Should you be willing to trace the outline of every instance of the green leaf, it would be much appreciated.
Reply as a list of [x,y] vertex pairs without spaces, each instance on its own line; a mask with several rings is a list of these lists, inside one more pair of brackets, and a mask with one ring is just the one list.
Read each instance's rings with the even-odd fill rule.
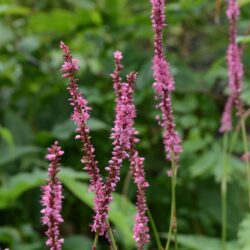
[[30,13],[30,9],[26,7],[14,5],[0,5],[0,15],[20,15],[25,16],[29,14]]
[[0,126],[0,137],[2,137],[4,139],[8,146],[13,146],[13,138],[11,133],[9,129],[5,128]]
[[108,129],[108,128],[107,124],[100,120],[96,118],[90,118],[89,122],[88,120],[88,125],[91,131],[95,131]]
[[4,120],[5,123],[4,124],[10,131],[11,132],[13,137],[16,144],[22,144],[20,145],[31,143],[31,142],[33,138],[33,134],[31,126],[27,123],[27,121],[22,118],[19,114],[10,110],[8,110],[5,115]]
[[82,250],[84,245],[84,250],[91,250],[92,248],[92,241],[88,238],[84,236],[80,235],[71,235],[73,236],[66,237],[64,240],[63,249],[66,250],[73,250],[71,249],[78,250]]
[[90,10],[94,8],[95,4],[93,1],[89,0],[80,1],[78,0],[67,0],[67,2],[73,5],[78,8],[81,8],[85,9]]
[[75,171],[74,169],[67,167],[62,167],[59,173],[59,178],[61,179],[66,178],[82,180],[87,180],[89,179],[89,175],[85,172],[81,171],[83,172]]
[[[20,173],[8,179],[0,188],[0,209],[3,209],[8,207],[11,206],[20,195],[29,190],[40,186],[44,184],[47,178],[47,171],[35,170],[34,172],[30,173]],[[72,169],[68,168],[62,168],[59,175],[60,179],[66,179],[74,181],[75,179],[79,179],[84,180],[88,179],[88,175],[85,173],[81,172],[77,172]]]
[[189,169],[193,178],[202,177],[206,177],[210,174],[213,173],[213,169],[217,159],[217,154],[213,151],[208,151],[199,157],[194,164],[189,167]]
[[238,232],[238,239],[240,250],[249,250],[250,248],[250,216],[249,212],[245,217],[240,224]]
[[21,236],[17,229],[12,227],[6,226],[2,227],[0,227],[0,242],[3,243],[3,242],[6,243],[10,244],[10,245],[15,242],[20,242],[21,240]]
[[30,17],[29,22],[29,28],[33,31],[40,33],[53,33],[54,35],[58,35],[67,33],[74,30],[76,28],[77,24],[77,19],[75,15],[71,12],[67,10],[61,9],[54,9],[53,11],[49,12],[44,12],[36,13]]
[[238,36],[237,38],[237,42],[240,43],[250,43],[250,35],[246,36]]
[[241,7],[247,4],[250,4],[250,0],[238,0],[238,2]]
[[53,128],[52,134],[57,138],[62,140],[69,139],[70,137],[74,132],[76,128],[75,124],[70,120],[68,118],[66,121],[58,124]]
[[[71,120],[67,119],[66,121],[56,125],[53,129],[52,133],[56,138],[64,140],[69,139],[71,135],[75,133],[76,126]],[[88,120],[88,125],[90,129],[90,131],[95,131],[104,130],[108,128],[107,124],[100,120],[96,118],[90,118],[89,122]]]
[[1,22],[0,23],[0,33],[5,35],[0,36],[0,47],[5,46],[9,43],[13,41],[15,36],[14,35],[13,31],[5,24]]
[[[221,250],[221,240],[219,239],[203,236],[195,235],[178,235],[178,241],[180,245],[185,247],[189,250]],[[227,250],[235,250],[237,249],[237,245],[236,242],[230,242],[228,243],[227,244]]]
[[27,155],[41,152],[41,149],[37,147],[33,146],[17,146],[13,147],[9,148],[11,149],[7,149],[3,151],[0,151],[0,166],[8,163],[18,159],[19,158],[25,155]]
[[12,177],[5,183],[1,186],[0,191],[0,209],[2,209],[12,205],[15,200],[23,193],[28,190],[41,185],[45,182],[47,173],[44,171],[37,170],[32,173],[22,173],[15,175],[17,176]]
[[[117,193],[113,195],[114,199],[111,205],[109,213],[109,217],[111,221],[115,226],[118,230],[123,243],[128,247],[134,246],[134,242],[132,239],[132,233],[133,221],[135,213],[135,207],[131,202],[121,195]],[[88,188],[87,184],[82,183],[78,181],[69,178],[65,177],[61,179],[64,185],[76,196],[83,202],[89,206],[93,208],[93,198],[94,198],[92,193],[88,192]]]

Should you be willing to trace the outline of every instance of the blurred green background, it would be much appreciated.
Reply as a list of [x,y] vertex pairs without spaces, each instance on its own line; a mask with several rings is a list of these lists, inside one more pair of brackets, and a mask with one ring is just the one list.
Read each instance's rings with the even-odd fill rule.
[[[61,40],[70,45],[74,56],[81,60],[79,75],[81,88],[92,106],[92,118],[90,122],[92,140],[95,145],[100,166],[103,170],[109,158],[112,146],[109,137],[114,116],[114,98],[112,82],[109,76],[113,69],[113,52],[118,49],[124,53],[124,75],[133,69],[139,72],[139,77],[136,85],[137,125],[141,140],[139,147],[141,154],[146,157],[146,173],[150,186],[147,192],[148,204],[164,243],[168,227],[170,210],[170,179],[165,175],[169,165],[164,159],[160,128],[154,118],[157,114],[152,87],[151,59],[153,54],[152,43],[153,37],[150,20],[150,5],[148,0],[38,0],[0,0],[0,216],[0,248],[9,247],[13,250],[37,250],[44,249],[44,230],[40,222],[40,186],[46,178],[47,163],[44,159],[47,147],[55,140],[59,140],[65,152],[62,162],[63,166],[61,177],[64,187],[64,200],[63,215],[65,222],[62,227],[62,233],[65,240],[64,250],[90,250],[93,234],[89,231],[92,215],[92,197],[87,191],[87,177],[80,162],[81,152],[81,144],[74,140],[74,125],[69,119],[71,111],[67,100],[66,81],[61,79],[60,68],[62,60],[59,44]],[[214,250],[221,249],[219,240],[221,228],[220,215],[220,179],[222,171],[222,138],[218,130],[227,92],[227,71],[225,57],[228,40],[228,25],[225,13],[225,1],[222,1],[221,8],[216,10],[216,2],[211,0],[168,0],[167,12],[166,50],[176,81],[176,90],[173,97],[173,104],[177,127],[183,139],[184,152],[181,157],[180,169],[177,185],[177,206],[180,249],[187,250]],[[228,216],[228,249],[250,250],[250,216],[247,206],[247,195],[245,181],[245,167],[240,159],[243,149],[240,136],[234,146],[228,167],[229,188],[228,203],[229,207]],[[132,230],[136,189],[131,181],[128,188],[123,184],[128,171],[127,161],[121,172],[122,178],[110,213],[110,217],[120,249],[130,250],[135,249],[132,237]],[[238,24],[240,44],[244,47],[244,57],[245,73],[243,98],[247,107],[250,103],[250,0],[241,0],[241,17]],[[99,243],[99,249],[109,249],[103,238]],[[148,249],[156,249],[153,234]]]

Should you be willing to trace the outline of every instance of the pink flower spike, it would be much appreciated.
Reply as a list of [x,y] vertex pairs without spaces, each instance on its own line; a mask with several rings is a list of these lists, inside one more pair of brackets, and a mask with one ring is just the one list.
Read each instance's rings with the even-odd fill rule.
[[[149,242],[150,236],[149,237],[148,219],[146,213],[147,212],[146,197],[145,193],[146,189],[149,185],[145,179],[144,162],[144,158],[139,156],[138,152],[135,148],[139,140],[136,136],[140,133],[133,127],[132,134],[130,141],[130,150],[129,154],[130,160],[130,170],[132,174],[134,182],[137,188],[136,204],[137,212],[135,218],[135,222],[133,230],[133,239],[135,240],[138,250],[143,250],[145,246]],[[133,72],[127,76],[127,81],[132,90],[134,89],[134,85],[136,76]],[[134,105],[133,93],[132,91],[130,97],[132,102]]]
[[157,116],[156,120],[158,121],[163,130],[163,141],[167,160],[172,161],[170,160],[173,153],[176,161],[179,161],[179,156],[182,151],[181,140],[178,134],[175,129],[175,124],[173,114],[171,99],[171,93],[175,88],[175,83],[170,68],[170,66],[165,57],[163,46],[163,30],[165,26],[165,0],[151,0],[152,8],[152,12],[151,17],[154,34],[154,54],[152,70],[153,70],[153,76],[155,81],[153,85],[155,92],[156,99],[159,100],[159,104],[157,106],[161,112],[161,117]]
[[221,121],[221,126],[219,131],[222,133],[228,132],[232,130],[232,109],[234,101],[234,100],[233,96],[229,96],[225,106],[225,109],[222,116]]
[[102,205],[104,184],[103,183],[98,166],[98,163],[95,159],[95,151],[90,139],[89,130],[87,123],[90,117],[89,113],[91,109],[88,105],[88,101],[87,100],[82,93],[79,92],[79,87],[77,82],[77,78],[75,78],[75,72],[79,69],[78,64],[78,60],[75,60],[72,56],[69,47],[62,42],[61,41],[60,47],[63,52],[64,63],[61,70],[66,78],[69,78],[69,82],[67,86],[68,91],[70,95],[70,104],[73,108],[73,113],[71,118],[77,126],[75,140],[81,140],[83,148],[82,149],[84,155],[80,161],[86,166],[84,168],[90,177],[90,182],[89,191],[95,193],[94,206],[94,210],[98,218],[98,222],[93,224],[94,231],[102,235],[106,232],[107,228],[106,221],[106,217],[99,214],[100,206]]
[[132,148],[131,153],[131,160],[130,158],[131,166],[131,171],[133,175],[134,183],[136,184],[137,188],[137,199],[136,203],[137,211],[135,218],[135,223],[133,231],[133,238],[137,244],[138,250],[143,250],[145,245],[149,242],[150,237],[149,234],[148,219],[146,213],[147,209],[146,200],[145,189],[150,185],[145,181],[144,162],[144,158],[140,157],[139,157],[138,153],[139,152]]
[[101,221],[106,221],[108,217],[109,206],[113,199],[112,194],[115,190],[118,183],[120,179],[120,170],[124,159],[129,157],[128,151],[130,150],[131,144],[131,139],[134,134],[134,119],[136,115],[135,107],[133,101],[133,85],[136,79],[137,74],[133,71],[127,78],[127,82],[121,83],[120,71],[122,67],[120,59],[121,59],[120,52],[116,58],[117,53],[114,54],[115,58],[115,70],[111,76],[113,80],[114,89],[116,96],[115,118],[114,125],[111,136],[113,147],[112,156],[105,169],[108,173],[105,184],[104,192],[96,192],[95,202],[98,203],[98,207],[99,209],[96,213],[92,230],[102,235],[105,233],[106,228],[100,228]]
[[48,149],[48,153],[46,157],[50,162],[48,172],[49,179],[48,180],[48,184],[41,187],[42,189],[42,194],[41,203],[43,207],[41,213],[43,214],[42,219],[42,223],[48,227],[46,234],[48,238],[46,245],[52,250],[61,250],[64,240],[60,236],[59,225],[64,221],[61,215],[62,203],[62,185],[57,176],[57,174],[60,169],[60,158],[64,153],[58,145],[58,142],[56,142]]
[[229,0],[228,3],[227,15],[229,22],[229,45],[227,51],[227,55],[226,60],[227,58],[228,72],[228,84],[230,92],[230,95],[225,105],[224,112],[221,121],[221,125],[220,132],[228,132],[232,130],[232,121],[231,115],[234,104],[237,111],[237,117],[241,117],[243,113],[243,103],[241,99],[242,85],[242,80],[244,72],[242,61],[242,54],[241,50],[238,45],[236,40],[237,38],[237,21],[239,17],[240,13],[239,5],[236,0]]

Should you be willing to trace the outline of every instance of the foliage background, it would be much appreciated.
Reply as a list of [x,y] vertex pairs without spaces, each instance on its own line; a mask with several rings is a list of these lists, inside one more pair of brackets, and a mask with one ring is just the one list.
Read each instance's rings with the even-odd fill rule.
[[[138,110],[137,125],[141,136],[140,151],[146,158],[146,172],[150,187],[147,193],[148,204],[164,243],[168,226],[170,209],[170,180],[165,176],[169,164],[165,162],[161,138],[161,131],[154,118],[157,113],[154,107],[155,103],[151,86],[152,82],[151,62],[152,54],[152,33],[150,21],[150,5],[148,0],[63,0],[59,1],[41,0],[0,0],[0,178],[0,248],[9,247],[13,250],[36,250],[44,249],[44,229],[40,223],[40,185],[45,181],[47,162],[43,159],[47,148],[55,139],[60,141],[64,150],[62,178],[65,196],[63,214],[65,221],[62,230],[65,240],[64,249],[90,249],[93,236],[89,229],[92,215],[91,206],[91,197],[87,190],[87,178],[79,161],[81,153],[80,144],[74,140],[74,126],[69,119],[71,110],[68,104],[65,80],[61,80],[60,67],[62,60],[58,42],[62,40],[70,45],[74,55],[81,60],[81,69],[79,75],[81,89],[87,97],[92,108],[91,134],[102,170],[110,157],[111,146],[109,135],[113,122],[114,95],[109,75],[113,69],[112,53],[117,49],[122,50],[124,54],[124,74],[135,69],[140,73],[136,88],[136,102]],[[177,189],[179,238],[181,249],[188,250],[205,249],[220,249],[220,187],[219,182],[222,170],[222,140],[218,131],[220,118],[226,98],[227,72],[225,60],[228,38],[228,24],[225,15],[225,4],[223,0],[220,11],[215,10],[216,2],[208,0],[169,0],[167,10],[167,53],[176,81],[176,91],[173,97],[173,102],[177,128],[183,139],[184,152],[182,153]],[[249,249],[250,218],[248,214],[244,164],[239,160],[243,150],[241,140],[236,140],[228,168],[228,174],[230,181],[228,202],[229,208],[228,215],[229,249]],[[122,178],[111,213],[112,224],[121,249],[134,249],[134,244],[131,237],[134,211],[135,187],[131,182],[127,192],[123,184],[129,168],[126,163],[122,170]],[[239,40],[244,48],[243,58],[245,67],[244,90],[243,97],[247,107],[250,103],[250,39],[249,34],[250,0],[240,0],[242,11],[238,26],[240,35]],[[148,249],[156,249],[153,236]],[[100,249],[108,249],[104,239],[100,243]]]

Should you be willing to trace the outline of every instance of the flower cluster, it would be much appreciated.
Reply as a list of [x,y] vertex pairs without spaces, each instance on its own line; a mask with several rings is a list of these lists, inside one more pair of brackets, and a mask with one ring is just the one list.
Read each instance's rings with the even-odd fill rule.
[[[100,175],[100,171],[98,167],[98,163],[95,159],[95,150],[91,142],[89,133],[89,129],[87,123],[90,117],[89,113],[91,109],[90,108],[86,99],[83,94],[79,92],[79,87],[77,83],[77,79],[75,77],[75,72],[80,68],[77,64],[78,60],[74,59],[72,56],[68,46],[61,42],[60,47],[64,54],[64,63],[61,70],[64,78],[69,78],[69,82],[67,88],[70,95],[70,104],[73,108],[72,120],[76,123],[77,127],[76,132],[77,134],[75,138],[82,141],[83,146],[82,151],[85,153],[81,160],[85,167],[84,168],[90,176],[90,183],[89,190],[95,193],[94,208],[97,215],[103,200],[104,185],[102,179]],[[106,230],[106,216],[98,216],[99,220],[94,222],[93,227],[94,231],[103,234]]]
[[137,151],[134,151],[131,160],[132,174],[133,172],[134,181],[137,186],[137,200],[136,204],[137,208],[137,211],[135,219],[135,225],[133,231],[133,238],[136,242],[137,244],[138,250],[143,250],[145,245],[149,242],[149,237],[150,239],[149,232],[148,223],[148,219],[146,215],[147,208],[146,204],[146,200],[145,189],[150,185],[145,181],[144,162],[144,158],[139,156]]
[[113,147],[112,156],[105,169],[108,174],[105,182],[102,180],[98,166],[98,163],[95,159],[94,148],[90,140],[89,129],[87,126],[87,122],[91,116],[89,114],[90,110],[86,98],[79,92],[79,88],[75,76],[75,72],[79,69],[77,60],[72,57],[68,46],[61,42],[60,46],[64,54],[64,63],[62,67],[63,77],[65,78],[69,78],[68,89],[70,96],[70,103],[73,108],[72,120],[77,124],[77,134],[76,139],[82,140],[84,155],[81,162],[85,165],[85,169],[90,176],[90,191],[94,192],[95,196],[94,201],[94,209],[95,213],[94,217],[94,221],[92,225],[92,230],[100,235],[104,235],[107,231],[108,212],[110,203],[112,202],[112,194],[115,190],[116,186],[120,179],[120,170],[123,160],[129,157],[129,153],[131,146],[131,139],[134,135],[134,119],[136,115],[135,108],[133,101],[133,85],[136,79],[136,73],[132,72],[127,77],[127,81],[123,83],[119,73],[123,67],[121,61],[123,57],[121,52],[117,51],[114,53],[115,69],[111,76],[113,80],[114,89],[116,97],[115,101],[116,105],[115,110],[115,115],[114,126],[112,130],[111,136]]
[[145,245],[149,242],[150,236],[149,237],[148,219],[146,215],[147,208],[146,203],[146,198],[145,191],[148,186],[149,186],[148,181],[147,183],[145,179],[144,162],[144,158],[139,156],[139,152],[135,149],[135,144],[139,141],[135,136],[139,132],[135,131],[134,138],[132,139],[130,155],[130,166],[134,181],[137,187],[137,199],[136,203],[137,211],[135,218],[135,223],[133,231],[133,238],[136,242],[137,244],[138,250],[143,250]]
[[178,134],[175,129],[175,125],[172,108],[171,99],[171,92],[174,90],[175,86],[174,80],[171,72],[169,64],[166,59],[164,54],[163,45],[163,30],[165,26],[165,0],[151,0],[152,8],[152,12],[151,16],[152,24],[154,32],[154,45],[153,72],[153,76],[155,81],[153,85],[156,95],[156,99],[158,99],[160,103],[156,106],[161,110],[161,117],[157,117],[159,123],[163,129],[163,141],[165,149],[167,159],[171,160],[173,156],[176,161],[178,161],[180,152],[182,151],[181,140]]
[[42,196],[41,203],[44,208],[41,211],[42,215],[42,223],[48,227],[46,234],[48,238],[46,245],[52,250],[61,250],[64,239],[60,238],[59,225],[64,221],[60,213],[62,206],[62,186],[57,176],[56,176],[59,170],[60,164],[60,158],[64,153],[58,145],[58,142],[56,142],[48,149],[48,153],[46,159],[50,161],[48,172],[49,179],[47,185],[42,186],[42,192],[43,192]]
[[243,112],[243,108],[242,101],[240,96],[242,91],[242,87],[243,67],[241,60],[242,55],[241,50],[238,46],[236,41],[237,35],[237,21],[239,17],[240,13],[239,7],[236,0],[229,0],[227,12],[227,16],[229,20],[230,25],[229,26],[229,44],[227,52],[228,77],[229,79],[228,83],[230,92],[230,96],[229,96],[225,106],[224,112],[222,116],[221,123],[220,132],[227,132],[231,131],[232,127],[232,117],[231,119],[233,105],[235,105],[237,112],[237,116],[241,117]]
[[99,198],[100,205],[98,206],[99,210],[97,211],[95,216],[93,229],[96,233],[98,230],[100,234],[104,234],[106,228],[99,226],[102,220],[108,218],[108,214],[109,206],[112,201],[112,192],[115,192],[116,186],[120,179],[120,169],[122,165],[123,160],[129,157],[128,151],[130,150],[131,144],[131,139],[134,133],[134,129],[135,107],[133,103],[133,91],[132,84],[136,79],[136,73],[131,73],[127,78],[127,82],[121,82],[120,71],[122,68],[121,62],[122,58],[122,53],[118,51],[114,52],[115,65],[115,69],[112,75],[113,82],[116,99],[115,115],[114,126],[112,130],[111,137],[113,141],[113,147],[112,156],[108,163],[108,165],[105,169],[108,173],[108,175],[105,184],[104,192],[101,201]]

